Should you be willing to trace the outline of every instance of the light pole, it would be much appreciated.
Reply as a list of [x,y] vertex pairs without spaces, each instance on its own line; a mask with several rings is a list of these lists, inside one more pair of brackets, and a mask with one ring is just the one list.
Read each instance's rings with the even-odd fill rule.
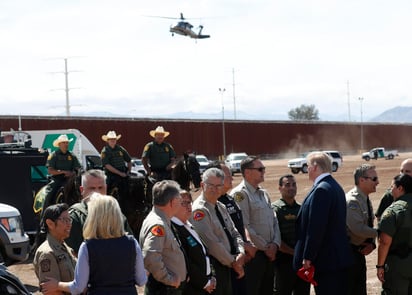
[[219,91],[221,95],[222,111],[222,131],[223,149],[223,156],[224,158],[223,161],[226,157],[226,145],[225,130],[225,126],[224,109],[224,101],[223,99],[224,93],[226,89],[224,88],[219,88]]
[[364,98],[363,97],[359,97],[360,105],[360,113],[361,117],[360,128],[360,148],[362,152],[364,148],[363,137],[363,102]]

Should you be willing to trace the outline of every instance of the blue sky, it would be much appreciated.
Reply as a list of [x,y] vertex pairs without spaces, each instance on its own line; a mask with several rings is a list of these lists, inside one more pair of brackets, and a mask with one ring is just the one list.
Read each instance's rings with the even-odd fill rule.
[[[264,0],[257,1],[235,0],[185,1],[73,0],[69,1],[7,0],[0,2],[0,82],[0,115],[65,115],[65,103],[64,57],[68,60],[71,113],[108,113],[125,116],[155,117],[183,111],[197,113],[221,113],[223,100],[226,118],[233,118],[234,104],[238,114],[244,113],[263,118],[286,119],[288,110],[304,104],[315,104],[321,119],[330,119],[360,121],[360,102],[357,97],[363,97],[363,117],[367,120],[394,106],[411,106],[410,72],[412,67],[411,3],[405,0],[395,1],[348,0],[344,1]],[[174,20],[145,17],[151,15],[178,17],[181,11],[188,19],[195,27],[200,24],[204,25],[203,33],[212,35],[210,39],[196,41],[182,36],[171,36],[168,29]],[[233,80],[235,84],[235,105],[233,99]],[[218,88],[227,89],[222,94]]]

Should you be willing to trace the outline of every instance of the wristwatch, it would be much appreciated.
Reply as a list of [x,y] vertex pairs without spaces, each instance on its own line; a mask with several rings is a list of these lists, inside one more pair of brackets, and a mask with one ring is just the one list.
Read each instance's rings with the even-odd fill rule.
[[384,269],[385,267],[385,265],[376,265],[376,269]]

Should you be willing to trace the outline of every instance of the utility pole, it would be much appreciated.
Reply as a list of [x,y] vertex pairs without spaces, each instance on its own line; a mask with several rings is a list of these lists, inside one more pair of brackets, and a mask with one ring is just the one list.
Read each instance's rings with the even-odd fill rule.
[[222,132],[223,150],[223,161],[226,157],[226,144],[225,129],[225,125],[224,108],[224,101],[223,96],[224,98],[224,92],[227,90],[224,88],[219,88],[219,91],[221,95],[222,109]]
[[360,113],[361,117],[360,132],[360,146],[361,152],[363,151],[364,147],[363,124],[363,102],[364,98],[363,97],[359,97],[358,99],[360,102]]
[[237,117],[236,110],[236,104],[235,87],[235,71],[233,67],[232,70],[232,78],[233,84],[232,82],[233,88],[233,96],[234,112],[234,119],[235,121]]
[[351,120],[350,104],[350,96],[349,79],[347,82],[347,93],[348,109],[348,119],[350,123]]
[[69,91],[68,76],[69,72],[68,71],[67,58],[64,58],[65,68],[65,73],[64,71],[65,79],[65,84],[66,102],[66,116],[69,117],[70,117],[70,110],[69,95]]
[[[65,108],[66,116],[69,117],[71,116],[70,107],[71,109],[70,98],[69,93],[71,89],[80,89],[78,88],[70,88],[69,85],[69,73],[76,72],[80,72],[78,71],[69,71],[68,68],[68,58],[63,58],[64,62],[64,72],[53,72],[56,73],[63,73],[65,78],[65,88],[63,89],[52,89],[55,90],[64,90],[65,92]],[[60,57],[59,60],[61,59]]]

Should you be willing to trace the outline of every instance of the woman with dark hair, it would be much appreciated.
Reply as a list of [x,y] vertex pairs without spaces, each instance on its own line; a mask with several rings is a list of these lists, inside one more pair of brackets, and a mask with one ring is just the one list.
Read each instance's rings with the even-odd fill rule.
[[68,204],[56,204],[46,208],[44,212],[41,224],[42,231],[47,233],[46,239],[36,251],[33,262],[35,272],[40,284],[46,281],[50,277],[60,281],[68,281],[73,280],[76,262],[76,258],[72,254],[72,249],[65,244],[64,240],[70,235],[71,225],[71,219],[68,212]]
[[92,294],[96,295],[101,294],[107,295],[132,294],[137,294],[135,285],[143,286],[146,282],[147,278],[143,263],[143,259],[140,247],[134,236],[127,236],[124,230],[122,214],[117,200],[110,196],[93,193],[88,204],[88,215],[83,228],[83,236],[85,240],[80,246],[78,258],[78,263],[76,267],[74,280],[57,280],[52,278],[47,282],[41,284],[42,290],[45,294],[53,294],[57,291],[64,291],[73,294],[81,294],[87,286],[87,294]]
[[412,286],[412,273],[411,269],[412,259],[412,214],[411,210],[412,206],[412,177],[406,174],[401,174],[394,177],[391,187],[391,192],[394,198],[394,202],[383,212],[378,227],[379,234],[378,244],[377,277],[382,283],[382,294],[411,294]]

